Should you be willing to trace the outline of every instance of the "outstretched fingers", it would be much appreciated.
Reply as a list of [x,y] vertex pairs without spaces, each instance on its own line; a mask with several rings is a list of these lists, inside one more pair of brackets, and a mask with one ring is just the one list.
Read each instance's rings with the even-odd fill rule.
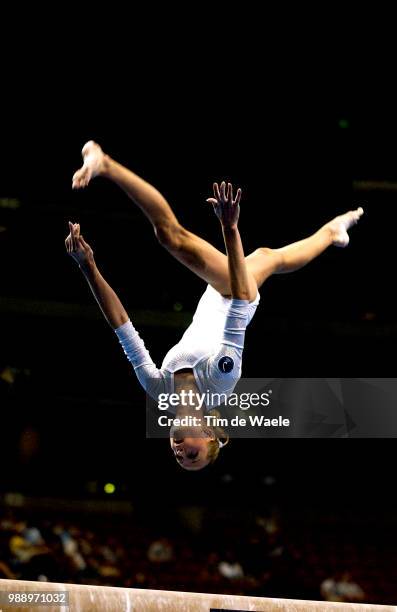
[[226,201],[231,204],[233,203],[233,191],[231,183],[229,183],[227,184],[226,197]]
[[69,235],[67,239],[68,240],[68,244],[69,250],[68,249],[69,255],[74,249],[74,237],[73,239],[74,231],[73,225],[70,221],[68,222],[69,228]]
[[242,193],[242,189],[240,188],[238,188],[236,195],[236,197],[233,203],[235,206],[239,206],[241,198]]
[[242,191],[240,187],[237,190],[235,199],[233,196],[233,187],[231,183],[228,183],[226,188],[226,182],[223,181],[220,186],[217,182],[213,183],[213,189],[214,197],[210,197],[206,199],[206,202],[216,206],[227,204],[234,207],[238,207],[240,203],[241,199]]
[[221,196],[218,183],[216,181],[213,185],[213,190],[215,199],[218,201],[222,200],[221,199]]
[[218,183],[214,182],[213,185],[213,191],[214,197],[212,197],[206,198],[206,202],[212,204],[210,205],[214,206],[218,205],[221,200],[221,197]]
[[76,251],[79,245],[80,241],[80,224],[74,224],[69,221],[68,223],[70,232],[68,236],[65,241],[66,248],[69,254]]
[[78,246],[78,238],[76,230],[76,224],[73,224],[72,229],[72,237],[73,251],[76,251]]

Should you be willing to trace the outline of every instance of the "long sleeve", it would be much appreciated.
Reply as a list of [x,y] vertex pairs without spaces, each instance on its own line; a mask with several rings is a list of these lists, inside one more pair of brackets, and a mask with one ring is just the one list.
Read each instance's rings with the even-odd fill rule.
[[247,310],[250,302],[248,300],[232,299],[228,314],[226,320],[221,344],[227,346],[231,346],[242,351],[244,347],[245,334],[247,325],[248,315]]
[[227,388],[236,383],[241,374],[241,363],[244,346],[245,334],[248,321],[248,311],[249,300],[232,299],[227,316],[220,347],[218,351],[209,359],[209,365],[208,374],[211,380]]
[[166,392],[166,382],[163,372],[156,367],[143,341],[129,319],[126,323],[114,330],[127,357],[134,369],[137,377],[140,383],[144,389],[153,399],[157,400],[159,393]]

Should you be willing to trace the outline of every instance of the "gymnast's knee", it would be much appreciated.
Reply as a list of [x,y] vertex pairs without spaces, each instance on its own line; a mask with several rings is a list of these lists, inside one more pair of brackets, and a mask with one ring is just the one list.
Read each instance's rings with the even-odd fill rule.
[[283,272],[286,266],[286,263],[284,255],[279,249],[274,249],[266,247],[259,247],[256,252],[266,258],[270,265],[272,273],[276,273]]
[[274,254],[274,250],[270,248],[266,247],[259,247],[256,251],[257,253],[269,257],[267,256],[271,256]]

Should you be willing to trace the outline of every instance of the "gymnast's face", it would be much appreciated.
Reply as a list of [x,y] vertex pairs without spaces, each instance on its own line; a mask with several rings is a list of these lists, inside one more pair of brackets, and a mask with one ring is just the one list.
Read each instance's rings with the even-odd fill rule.
[[184,469],[192,471],[200,470],[209,464],[209,459],[207,459],[208,451],[208,444],[211,438],[204,435],[201,437],[189,437],[188,432],[186,436],[182,430],[171,432],[170,442],[171,447],[177,461]]

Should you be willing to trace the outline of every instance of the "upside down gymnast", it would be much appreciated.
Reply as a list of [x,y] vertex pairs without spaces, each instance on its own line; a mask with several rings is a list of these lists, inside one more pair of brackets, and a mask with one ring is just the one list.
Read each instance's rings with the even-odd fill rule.
[[[157,400],[159,394],[189,392],[231,395],[241,375],[241,367],[246,327],[253,318],[260,299],[258,290],[270,275],[291,272],[304,266],[330,246],[346,247],[349,242],[348,229],[357,222],[363,213],[362,208],[337,216],[308,238],[278,249],[261,247],[245,257],[238,226],[240,210],[241,188],[235,194],[230,183],[213,184],[213,197],[207,198],[220,222],[226,251],[222,253],[209,243],[186,229],[180,224],[167,201],[154,187],[104,153],[100,146],[89,140],[82,149],[83,165],[73,176],[72,188],[85,188],[94,177],[103,177],[119,185],[149,219],[159,242],[178,260],[208,284],[199,302],[192,322],[178,343],[167,352],[160,369],[157,368],[117,295],[101,275],[94,258],[93,251],[80,232],[80,224],[69,222],[69,234],[65,241],[67,252],[79,265],[106,319],[115,332],[142,386],[149,395]],[[171,448],[178,463],[186,470],[199,470],[213,462],[228,441],[227,435],[220,428],[203,426],[198,427],[171,427],[170,436]],[[193,411],[198,418],[215,412],[216,405],[206,405],[199,408],[196,404]],[[193,407],[180,404],[175,409],[175,417],[182,418],[191,413]]]

